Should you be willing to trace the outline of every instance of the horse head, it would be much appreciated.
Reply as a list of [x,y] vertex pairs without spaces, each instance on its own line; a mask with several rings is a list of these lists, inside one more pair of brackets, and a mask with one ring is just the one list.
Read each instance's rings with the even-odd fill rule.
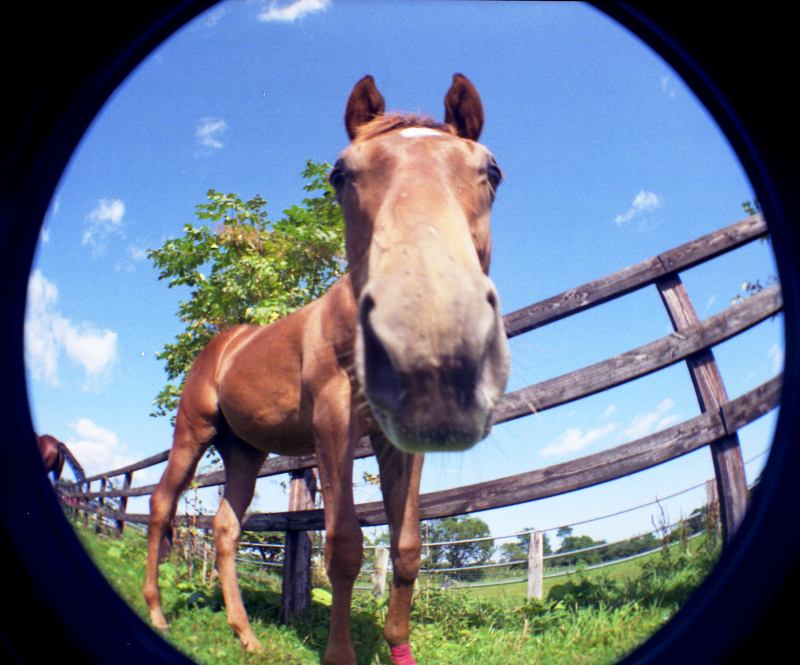
[[381,429],[396,446],[409,452],[465,450],[487,435],[491,427],[492,410],[503,395],[509,372],[509,353],[497,292],[488,275],[491,254],[490,211],[502,173],[490,151],[477,142],[483,126],[483,107],[477,91],[467,78],[457,73],[445,98],[445,123],[410,115],[384,113],[384,101],[371,76],[365,76],[355,85],[347,104],[345,123],[351,142],[341,154],[329,176],[345,218],[347,255],[358,311],[355,347],[356,375]]

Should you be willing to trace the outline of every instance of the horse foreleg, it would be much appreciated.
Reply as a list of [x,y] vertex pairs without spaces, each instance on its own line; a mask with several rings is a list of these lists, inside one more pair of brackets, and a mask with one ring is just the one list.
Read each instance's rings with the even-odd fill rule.
[[148,549],[145,580],[143,588],[143,595],[148,608],[152,625],[161,630],[166,630],[168,625],[162,610],[160,593],[158,583],[158,565],[165,550],[163,542],[174,517],[180,495],[188,486],[193,476],[198,463],[213,438],[214,432],[211,428],[200,438],[185,422],[179,413],[173,446],[170,452],[167,466],[150,500],[150,517],[148,525]]
[[347,411],[329,406],[317,409],[315,420],[316,452],[325,509],[325,525],[326,531],[325,554],[327,572],[332,586],[332,601],[329,637],[323,660],[324,665],[355,665],[356,659],[350,636],[350,617],[353,586],[361,567],[363,536],[355,512],[352,488],[353,449],[355,444],[354,435],[350,431]]
[[393,569],[389,606],[384,631],[384,635],[390,647],[392,659],[395,665],[414,665],[416,661],[411,654],[409,619],[414,586],[419,570],[421,551],[421,542],[419,518],[419,487],[424,455],[405,453],[390,443],[382,434],[370,436],[379,463],[381,487],[390,528],[390,553]]
[[213,521],[213,529],[220,583],[226,608],[228,623],[237,635],[243,647],[249,652],[259,652],[262,646],[252,630],[242,599],[236,571],[236,555],[238,551],[243,516],[253,497],[257,475],[267,454],[237,441],[230,446],[219,446],[225,465],[226,480],[224,494],[217,513]]

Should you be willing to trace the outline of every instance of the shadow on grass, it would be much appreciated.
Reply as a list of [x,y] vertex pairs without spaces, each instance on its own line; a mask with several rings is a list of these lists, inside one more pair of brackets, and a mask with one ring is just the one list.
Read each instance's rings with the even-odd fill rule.
[[[317,653],[320,661],[324,653],[329,635],[331,607],[318,602],[312,602],[308,609],[296,617],[287,625],[283,625],[280,620],[281,592],[267,587],[257,589],[244,587],[240,590],[247,614],[253,624],[260,623],[265,626],[274,626],[281,630],[294,632],[299,642],[307,646]],[[370,665],[376,662],[376,656],[384,660],[388,655],[382,633],[383,619],[379,610],[380,601],[369,599],[366,603],[362,601],[352,607],[351,614],[351,635],[358,665]],[[215,612],[225,612],[221,590],[217,585],[213,594],[202,601]]]

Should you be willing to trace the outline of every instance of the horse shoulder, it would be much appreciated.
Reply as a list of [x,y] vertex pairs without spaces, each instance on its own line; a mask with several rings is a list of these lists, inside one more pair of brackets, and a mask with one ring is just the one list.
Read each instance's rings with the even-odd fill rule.
[[352,352],[355,334],[356,305],[347,274],[338,281],[320,298],[309,307],[308,316],[304,326],[302,347],[303,359],[303,381],[313,390],[331,379],[352,363]]

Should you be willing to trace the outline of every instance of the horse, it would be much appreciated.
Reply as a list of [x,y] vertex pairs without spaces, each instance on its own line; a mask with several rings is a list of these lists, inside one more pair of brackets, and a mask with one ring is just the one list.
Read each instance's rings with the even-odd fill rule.
[[46,474],[52,473],[52,478],[53,482],[57,482],[60,478],[65,460],[64,448],[64,444],[52,435],[46,434],[36,436],[37,444],[45,469]]
[[267,326],[238,325],[221,332],[199,353],[187,375],[181,396],[167,466],[150,500],[147,565],[143,593],[154,628],[167,630],[158,587],[158,564],[181,492],[187,487],[203,454],[213,443],[225,464],[226,482],[218,511],[212,521],[219,577],[229,624],[247,652],[262,649],[247,618],[237,579],[235,560],[243,516],[252,498],[258,471],[269,452],[286,455],[316,454],[325,518],[325,562],[332,589],[330,631],[322,662],[328,665],[356,663],[350,636],[350,616],[353,585],[362,563],[362,536],[352,493],[353,448],[363,436],[369,435],[379,465],[382,493],[389,526],[393,576],[384,635],[396,664],[414,664],[409,643],[409,612],[420,563],[419,488],[425,451],[463,451],[485,437],[491,428],[493,409],[504,393],[511,361],[496,289],[488,276],[491,255],[490,210],[503,174],[489,150],[478,142],[484,119],[482,102],[472,82],[456,73],[445,97],[445,122],[411,114],[385,113],[385,101],[369,74],[356,83],[346,104],[345,125],[350,141],[328,175],[344,217],[348,271],[319,299]]
[[53,483],[60,479],[65,461],[68,463],[74,474],[76,481],[81,481],[86,477],[82,467],[66,445],[55,437],[48,434],[36,435],[37,445],[42,458],[46,473],[52,473]]

